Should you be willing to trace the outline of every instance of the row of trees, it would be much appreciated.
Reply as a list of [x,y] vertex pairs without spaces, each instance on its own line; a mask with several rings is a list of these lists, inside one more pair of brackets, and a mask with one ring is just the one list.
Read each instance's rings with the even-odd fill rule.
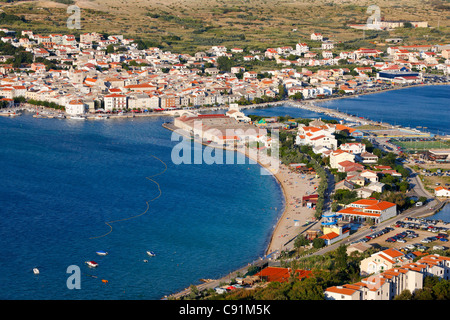
[[428,276],[424,278],[423,287],[422,289],[419,289],[412,293],[408,290],[405,290],[395,297],[394,300],[450,300],[450,280],[440,279],[436,276]]

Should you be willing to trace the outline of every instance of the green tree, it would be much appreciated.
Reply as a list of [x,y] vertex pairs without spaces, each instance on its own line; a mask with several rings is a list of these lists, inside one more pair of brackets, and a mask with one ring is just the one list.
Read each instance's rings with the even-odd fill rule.
[[347,264],[348,256],[346,250],[346,246],[342,244],[341,244],[336,251],[335,262],[336,267],[338,271],[345,271],[347,268]]
[[286,95],[286,90],[284,86],[285,85],[279,85],[278,88],[279,92],[279,96],[282,100]]
[[106,53],[109,54],[114,53],[115,49],[114,50],[114,46],[115,45],[112,44],[108,45],[106,49]]
[[290,300],[324,300],[324,289],[316,277],[312,277],[298,280],[293,283],[291,291],[287,294]]
[[431,290],[427,289],[423,288],[425,289],[419,289],[415,291],[413,296],[412,299],[413,300],[434,300],[432,295]]
[[410,300],[412,299],[412,295],[410,291],[406,289],[407,290],[403,290],[399,295],[395,296],[393,300]]
[[434,295],[436,298],[436,300],[450,300],[450,282],[449,280],[445,280],[441,279],[443,280],[438,281],[432,288]]
[[217,59],[218,69],[221,71],[225,72],[229,72],[230,71],[233,64],[232,60],[224,56],[222,56]]
[[316,248],[321,248],[325,246],[325,240],[320,238],[315,238],[313,241],[313,247]]
[[309,241],[302,235],[301,235],[297,237],[294,242],[294,247],[297,249],[301,247],[302,246],[308,245],[309,243]]

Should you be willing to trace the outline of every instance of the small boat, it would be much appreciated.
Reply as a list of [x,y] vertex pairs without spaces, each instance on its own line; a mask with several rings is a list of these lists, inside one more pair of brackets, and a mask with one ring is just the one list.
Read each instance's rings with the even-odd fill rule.
[[151,251],[147,251],[147,254],[152,257],[156,256],[156,254],[155,253]]
[[94,261],[86,261],[86,264],[90,267],[97,267],[98,265],[99,264]]
[[146,263],[149,261],[145,259],[142,261]]
[[40,272],[38,268],[33,268],[33,273],[35,274],[39,274]]
[[71,116],[70,119],[75,120],[86,120],[86,117],[80,116]]
[[104,115],[97,115],[93,118],[96,120],[104,120],[109,118],[108,116]]
[[108,252],[102,251],[97,251],[96,254],[100,256],[104,256],[108,255]]

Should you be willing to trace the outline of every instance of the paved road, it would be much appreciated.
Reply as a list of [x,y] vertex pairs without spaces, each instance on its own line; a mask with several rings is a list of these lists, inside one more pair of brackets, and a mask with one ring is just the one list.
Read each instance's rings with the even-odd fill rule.
[[[385,221],[377,224],[377,230],[380,230],[390,225],[399,220],[401,220],[407,217],[418,217],[430,215],[434,212],[435,208],[442,204],[441,202],[435,199],[434,199],[425,205],[420,207],[413,207],[406,210],[395,217]],[[346,240],[335,243],[329,246],[325,247],[310,255],[321,255],[327,252],[332,251],[338,248],[342,244],[348,245],[352,242],[360,239],[368,235],[374,233],[368,228],[364,228],[349,236]]]

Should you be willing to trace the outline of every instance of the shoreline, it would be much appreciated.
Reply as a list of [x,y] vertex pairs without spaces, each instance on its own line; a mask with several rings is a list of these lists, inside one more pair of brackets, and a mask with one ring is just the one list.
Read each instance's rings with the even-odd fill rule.
[[[281,188],[284,199],[284,206],[283,211],[279,216],[268,242],[267,248],[265,250],[266,255],[276,252],[278,248],[284,247],[285,244],[297,236],[301,232],[293,233],[294,229],[299,228],[292,225],[292,218],[297,217],[294,209],[298,209],[290,204],[291,197],[295,192],[289,190],[294,189],[292,184],[287,184],[290,182],[296,182],[302,184],[301,174],[288,173],[290,168],[280,164],[280,169],[284,167],[285,173],[272,174]],[[254,108],[275,107],[279,105],[290,104],[295,104],[299,105],[305,102],[312,103],[316,100],[321,101],[350,98],[356,97],[356,95],[337,97],[326,99],[313,99],[301,101],[286,100],[269,103],[262,105],[256,105],[242,106],[242,109],[248,108]],[[364,94],[373,94],[388,91],[405,89],[413,87],[420,87],[432,85],[450,85],[447,83],[443,84],[428,84],[402,87],[379,91],[366,93]],[[160,116],[173,117],[169,114],[161,113],[155,114],[135,114],[135,118],[142,117],[156,117]],[[127,116],[116,116],[109,118],[122,119],[127,119],[134,118],[134,114]],[[270,172],[270,170],[263,164],[260,161],[252,159],[253,160]],[[47,110],[56,113],[58,110],[42,107],[41,110]],[[248,268],[248,265],[230,273],[230,275],[244,269]],[[319,107],[334,112],[335,110],[324,107]],[[287,231],[288,236],[283,236],[283,231]],[[230,278],[228,275],[217,280]],[[180,295],[180,296],[190,293],[190,288],[188,292]],[[306,210],[306,207],[299,207],[302,212],[302,208]],[[296,194],[301,197],[306,194]],[[208,111],[212,109],[205,109],[202,111]],[[244,153],[245,156],[250,159],[248,155]],[[233,150],[239,153],[240,150]],[[300,227],[304,224],[300,222]],[[322,113],[320,110],[315,112]],[[217,109],[226,109],[218,107]],[[291,236],[295,233],[295,237]],[[175,294],[169,297],[177,295]],[[310,175],[305,176],[310,177]]]
[[[266,255],[270,255],[277,252],[277,247],[280,246],[280,236],[282,236],[283,227],[287,228],[286,225],[286,221],[293,213],[293,208],[289,205],[290,195],[288,192],[288,186],[279,173],[277,174],[272,174],[282,190],[284,201],[285,202],[283,212],[278,219],[271,236],[266,251]],[[250,264],[249,262],[248,266],[242,267],[232,272],[226,276],[224,276],[212,281],[208,284],[197,285],[196,288],[213,288],[221,282],[232,279],[237,273],[247,269]],[[285,100],[287,101],[278,101],[274,103],[267,103],[258,105],[240,106],[243,109],[248,109],[269,107],[286,104],[296,104],[298,107],[304,101]],[[364,95],[380,93],[388,91],[405,89],[415,87],[421,87],[433,85],[449,85],[450,83],[445,83],[441,84],[425,84],[395,88],[373,92],[364,93]],[[190,287],[170,295],[169,298],[178,299],[190,293]],[[355,97],[358,95],[350,95],[352,96],[347,96],[324,99],[313,99],[305,101],[311,103],[316,100],[321,101],[328,101]],[[289,170],[289,168],[280,163],[280,168],[284,168],[285,170]],[[327,107],[319,107],[329,110],[329,112],[337,112],[336,110],[325,108]],[[298,236],[302,231],[299,230],[291,240]],[[257,162],[260,166],[265,167],[263,163]],[[366,118],[365,121],[372,121]],[[315,111],[319,113],[323,113],[325,112]],[[202,145],[205,145],[202,141]],[[434,215],[437,212],[433,212]],[[285,241],[284,244],[288,244]]]
[[[309,223],[315,220],[314,216],[315,210],[302,205],[301,201],[301,197],[307,194],[313,194],[320,179],[311,174],[303,174],[295,172],[288,167],[280,163],[277,172],[273,172],[268,164],[259,157],[236,148],[231,149],[219,146],[212,146],[198,139],[193,139],[188,132],[180,130],[171,123],[165,123],[161,126],[171,131],[174,131],[202,145],[217,148],[221,148],[227,151],[239,152],[251,161],[253,161],[260,166],[262,170],[266,170],[272,175],[282,191],[284,203],[283,210],[279,216],[268,240],[264,259],[259,260],[262,262],[274,259],[281,251],[293,249],[293,240],[302,232],[306,230],[312,225]],[[239,272],[248,268],[249,264],[231,272],[227,276],[222,276],[205,284],[195,285],[199,288],[212,288],[217,286],[222,282],[231,279]],[[190,293],[190,287],[170,295],[168,297],[177,299]]]

